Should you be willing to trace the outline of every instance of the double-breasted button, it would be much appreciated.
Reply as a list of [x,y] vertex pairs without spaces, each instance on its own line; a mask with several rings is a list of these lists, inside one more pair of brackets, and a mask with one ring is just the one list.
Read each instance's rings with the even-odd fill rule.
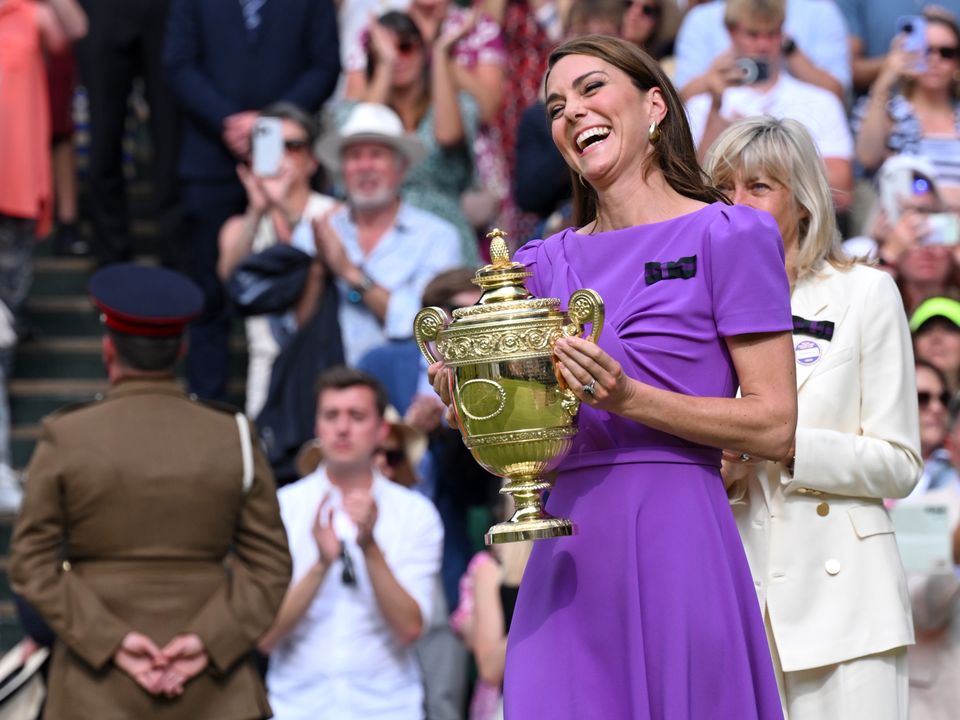
[[831,558],[826,561],[824,565],[825,570],[830,576],[836,575],[840,572],[841,566],[840,561],[835,558]]
[[830,505],[826,502],[820,502],[816,507],[816,512],[820,517],[824,517],[828,515],[830,511]]
[[72,568],[70,561],[66,560],[65,559],[62,563],[62,570],[65,572],[69,572]]

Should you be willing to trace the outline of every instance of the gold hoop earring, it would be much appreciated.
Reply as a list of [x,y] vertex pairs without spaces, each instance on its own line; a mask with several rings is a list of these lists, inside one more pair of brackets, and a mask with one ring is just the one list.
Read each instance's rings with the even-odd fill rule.
[[651,143],[657,143],[660,139],[662,134],[657,122],[655,121],[656,120],[652,121],[648,130],[648,138]]

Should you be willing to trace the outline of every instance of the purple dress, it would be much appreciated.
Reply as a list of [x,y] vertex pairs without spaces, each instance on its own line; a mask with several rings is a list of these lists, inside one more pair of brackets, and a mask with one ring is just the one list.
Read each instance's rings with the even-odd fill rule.
[[[578,529],[574,537],[538,541],[527,566],[509,634],[504,694],[506,720],[741,720],[783,718],[755,589],[719,473],[720,452],[583,405],[573,449],[561,466],[546,508],[553,514],[573,519]],[[718,204],[667,221],[584,237],[571,230],[525,245],[514,257],[534,273],[527,286],[536,296],[566,298],[581,286],[598,291],[605,301],[607,319],[598,345],[620,362],[628,375],[655,386],[694,396],[733,397],[739,384],[723,336],[793,329],[781,238],[772,217],[752,209]]]

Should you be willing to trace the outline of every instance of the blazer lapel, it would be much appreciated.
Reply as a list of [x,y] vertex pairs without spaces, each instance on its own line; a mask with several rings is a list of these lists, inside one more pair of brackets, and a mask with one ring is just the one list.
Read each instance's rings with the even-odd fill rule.
[[[848,307],[847,299],[843,293],[841,284],[833,281],[839,271],[828,265],[823,274],[798,283],[791,299],[792,313],[807,320],[834,322],[834,333],[839,332],[840,325]],[[797,389],[800,390],[809,378],[823,363],[835,342],[836,334],[832,340],[794,333],[793,338],[797,378]]]

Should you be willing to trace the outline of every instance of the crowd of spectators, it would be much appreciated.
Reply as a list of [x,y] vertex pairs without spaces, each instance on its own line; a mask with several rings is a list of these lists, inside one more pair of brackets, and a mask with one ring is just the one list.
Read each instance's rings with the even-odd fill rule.
[[[521,546],[478,553],[469,518],[499,515],[495,480],[479,469],[445,420],[410,331],[420,306],[463,307],[479,297],[469,278],[487,255],[486,232],[502,226],[513,248],[569,225],[572,179],[552,141],[541,90],[549,49],[564,38],[591,33],[621,35],[656,57],[681,91],[700,156],[726,127],[740,118],[766,114],[797,119],[809,129],[824,160],[846,252],[893,274],[914,334],[925,477],[907,503],[946,496],[955,530],[960,516],[960,395],[960,0],[929,4],[903,0],[481,0],[466,6],[447,0],[134,0],[0,0],[0,326],[0,433],[0,501],[15,507],[18,493],[9,460],[9,415],[5,389],[28,291],[33,243],[51,233],[58,254],[91,254],[100,266],[136,255],[120,149],[136,78],[149,111],[151,217],[160,231],[161,261],[192,276],[204,293],[204,313],[190,327],[185,379],[191,392],[211,400],[226,400],[230,323],[243,315],[247,346],[246,411],[260,431],[281,489],[281,506],[294,562],[294,580],[276,624],[259,646],[271,658],[267,682],[276,717],[389,717],[481,720],[498,717],[506,629],[528,549]],[[952,570],[913,583],[919,660],[910,666],[918,719],[949,717],[958,700],[952,674],[960,664],[960,586]],[[388,438],[368,427],[371,459],[398,488],[378,482],[371,496],[331,498],[326,458],[318,457],[313,437],[334,432],[335,410],[318,406],[312,383],[319,372],[342,364],[377,377],[383,390],[359,376],[333,376],[320,398],[343,400],[335,412],[392,417]],[[77,82],[89,100],[89,161],[79,212],[69,108],[73,80],[70,40],[78,60]],[[275,167],[264,172],[255,157],[268,140],[267,119],[280,123]],[[375,526],[383,534],[384,554],[370,557],[365,546]],[[954,530],[955,559],[960,566],[960,531]],[[324,476],[307,489],[297,478]]]

